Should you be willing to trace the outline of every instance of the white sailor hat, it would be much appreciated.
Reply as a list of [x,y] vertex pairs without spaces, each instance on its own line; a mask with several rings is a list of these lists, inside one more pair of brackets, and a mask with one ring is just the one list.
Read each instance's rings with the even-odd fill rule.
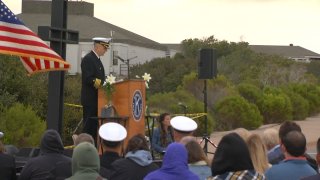
[[111,38],[98,37],[94,37],[92,40],[96,43],[100,44],[107,48],[108,48],[110,44]]
[[4,135],[4,133],[0,131],[0,137],[1,139]]
[[197,129],[197,123],[192,119],[188,117],[182,116],[177,116],[173,118],[172,118],[170,122],[171,126],[176,130],[184,132],[191,132]]
[[125,139],[127,135],[127,132],[125,128],[121,125],[117,123],[111,122],[110,122],[102,125],[99,129],[99,136],[103,139],[107,141],[116,142],[117,142],[121,141]]

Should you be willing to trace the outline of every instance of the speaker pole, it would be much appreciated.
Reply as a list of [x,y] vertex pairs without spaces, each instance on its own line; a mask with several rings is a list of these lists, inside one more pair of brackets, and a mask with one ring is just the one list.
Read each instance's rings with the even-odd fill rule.
[[209,152],[208,151],[208,143],[210,143],[213,147],[217,148],[217,147],[210,139],[210,135],[208,135],[208,127],[207,106],[207,79],[211,79],[216,77],[217,73],[217,63],[215,49],[209,48],[211,49],[205,48],[207,49],[200,49],[199,54],[198,74],[198,78],[204,80],[204,86],[203,90],[204,100],[203,98],[204,106],[204,110],[205,116],[204,114],[205,122],[205,133],[204,133],[201,141],[200,144],[204,141],[204,145],[203,149],[206,155],[209,154],[207,153],[214,154],[215,153]]
[[[207,138],[208,138],[208,132],[207,128],[208,124],[207,111],[207,81],[208,80],[204,79],[204,91],[203,89],[204,97],[204,109],[205,117],[204,115],[205,119],[205,132],[204,137]],[[207,141],[205,138],[204,150],[207,155],[208,150]]]

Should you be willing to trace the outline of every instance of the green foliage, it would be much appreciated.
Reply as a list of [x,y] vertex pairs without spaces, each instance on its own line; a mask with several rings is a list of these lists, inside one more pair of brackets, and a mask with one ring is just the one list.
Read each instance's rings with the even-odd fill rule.
[[262,91],[256,86],[252,84],[244,83],[242,83],[237,86],[237,89],[241,96],[245,98],[245,99],[251,103],[256,104],[262,97]]
[[314,84],[292,84],[288,87],[290,88],[295,92],[299,94],[306,99],[309,103],[309,115],[313,115],[319,112],[320,110],[320,87]]
[[[62,138],[65,145],[70,145],[73,143],[72,138],[73,131],[76,129],[78,123],[81,121],[82,117],[82,108],[80,107],[69,105],[70,104],[79,105],[81,104],[80,100],[81,86],[81,78],[80,74],[75,76],[66,76],[65,82],[64,95],[64,102],[68,104],[64,104],[63,125],[63,134]],[[79,133],[82,131],[82,127],[79,127],[78,132],[75,133]]]
[[320,62],[315,60],[316,61],[311,61],[311,62],[307,64],[307,72],[315,76],[318,80],[319,83],[320,75],[320,70],[319,72],[320,66]]
[[303,120],[308,116],[309,112],[309,102],[299,94],[294,92],[292,89],[284,88],[283,89],[283,90],[290,99],[292,106],[292,115],[293,120]]
[[46,127],[45,122],[38,117],[33,109],[29,106],[25,106],[19,103],[17,103],[7,109],[4,109],[1,113],[1,119],[0,124],[1,130],[5,133],[4,140],[4,144],[13,144],[18,147],[26,147],[35,146],[39,145],[41,137]]
[[0,55],[0,101],[5,107],[9,107],[13,105],[13,103],[18,102],[22,103],[26,105],[31,105],[34,110],[42,119],[46,119],[47,105],[47,73],[35,74],[32,76],[27,76],[27,73],[18,58],[13,56],[8,56]]
[[178,56],[174,59],[166,58],[161,58],[155,59],[142,65],[137,65],[133,66],[130,70],[131,77],[135,77],[136,75],[140,76],[146,72],[151,74],[152,79],[149,84],[149,88],[148,90],[151,94],[168,92],[172,92],[176,90],[176,89],[181,83],[184,76],[185,75],[196,69],[196,61],[193,59],[183,59]]
[[253,129],[259,127],[262,123],[263,120],[261,115],[260,114],[259,110],[256,105],[253,104],[248,102],[247,100],[242,97],[238,95],[234,96],[229,96],[222,100],[217,103],[215,109],[214,109],[216,117],[216,128],[219,130],[230,130],[241,127],[248,129]]
[[[180,105],[179,107],[179,102],[187,106],[187,113],[196,113],[203,112],[204,107],[203,103],[196,99],[193,95],[188,92],[184,90],[178,90],[175,92],[163,93],[159,93],[151,96],[148,99],[148,107],[150,107],[150,112],[162,113],[167,112],[171,113],[172,114],[179,114],[183,115],[184,114],[184,110]],[[198,118],[194,120],[198,123],[198,130],[197,128],[196,135],[202,136],[205,132],[205,124],[203,116],[202,118]],[[213,124],[213,119],[210,113],[208,116],[208,133],[210,129],[211,130],[212,130]]]
[[[217,102],[227,96],[238,94],[231,82],[224,76],[218,75],[217,78],[213,79],[207,80],[207,104],[208,108],[212,108],[216,103]],[[203,102],[204,94],[204,80],[199,80],[196,73],[194,72],[184,76],[182,83],[182,85],[178,87],[178,89],[182,89],[187,91],[192,94],[198,99]]]
[[201,48],[212,48],[216,49],[217,57],[218,58],[222,56],[225,56],[229,54],[237,49],[241,49],[246,48],[248,47],[248,43],[244,42],[234,43],[236,42],[230,42],[230,43],[224,40],[220,41],[214,38],[214,36],[209,36],[211,37],[200,39],[197,38],[193,39],[186,39],[181,42],[182,51],[183,53],[186,57],[195,58],[198,56],[199,50]]
[[268,124],[269,123],[279,123],[283,122],[287,120],[292,120],[292,113],[293,111],[291,102],[289,97],[278,88],[268,87],[266,87],[263,92],[263,94],[262,99],[258,102],[258,106],[262,115],[263,115],[264,119],[264,123]]

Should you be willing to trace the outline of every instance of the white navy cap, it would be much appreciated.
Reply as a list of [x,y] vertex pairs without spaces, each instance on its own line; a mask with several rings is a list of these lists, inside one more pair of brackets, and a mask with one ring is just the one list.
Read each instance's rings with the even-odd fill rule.
[[1,139],[4,135],[4,133],[2,132],[0,132],[0,137]]
[[111,45],[110,44],[111,38],[98,37],[94,37],[92,40],[96,43],[100,44],[107,48]]
[[196,122],[192,119],[188,117],[182,116],[177,116],[173,118],[172,118],[170,122],[171,126],[175,129],[179,131],[186,132],[191,132],[197,129],[197,127],[198,127]]
[[99,129],[99,136],[103,139],[107,141],[116,142],[117,142],[121,141],[125,139],[127,135],[127,132],[125,128],[121,125],[117,123],[111,122],[110,123],[106,123],[102,125]]

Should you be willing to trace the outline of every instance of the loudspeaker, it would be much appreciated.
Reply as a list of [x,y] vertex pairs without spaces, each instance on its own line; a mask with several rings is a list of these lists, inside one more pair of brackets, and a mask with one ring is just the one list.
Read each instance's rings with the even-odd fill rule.
[[206,49],[201,49],[199,50],[198,73],[198,79],[211,79],[217,76],[217,64],[216,53],[215,49],[204,48]]

